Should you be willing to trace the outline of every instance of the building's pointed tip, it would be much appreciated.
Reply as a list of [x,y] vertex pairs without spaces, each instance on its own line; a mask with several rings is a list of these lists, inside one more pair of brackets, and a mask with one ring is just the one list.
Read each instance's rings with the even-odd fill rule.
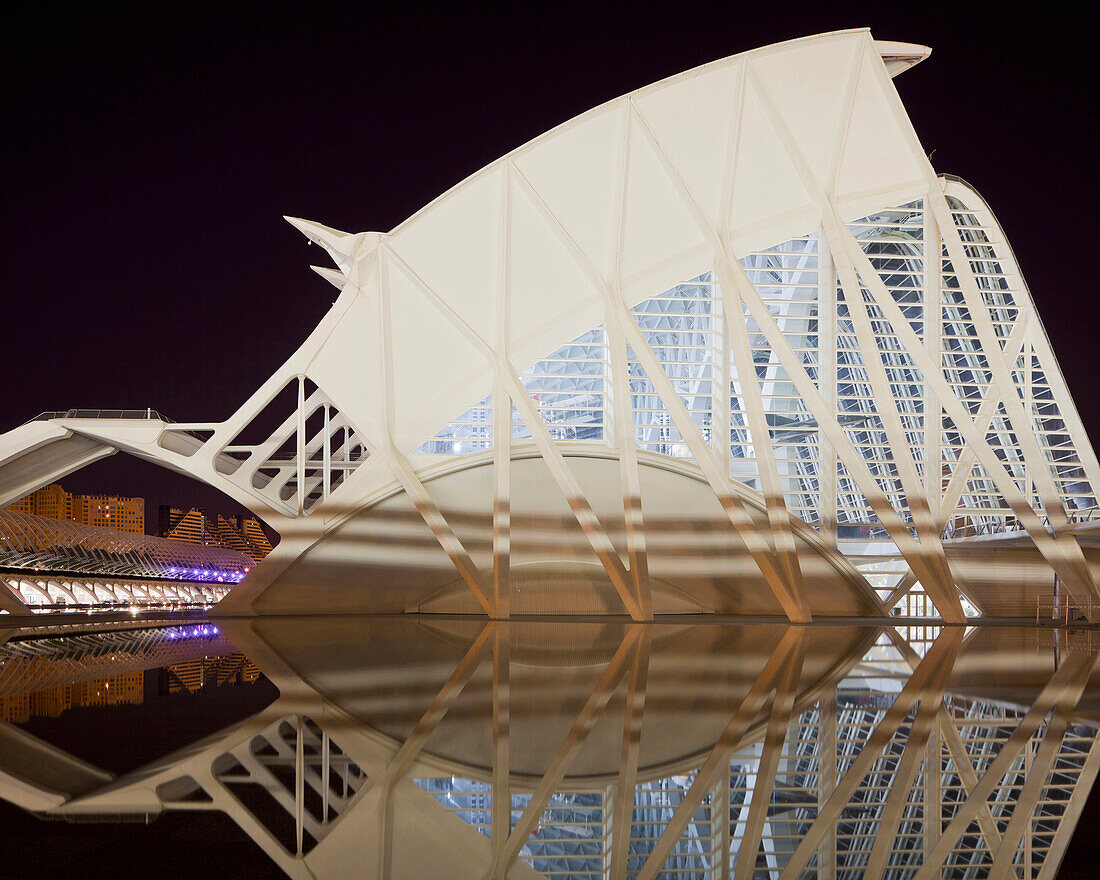
[[882,58],[890,77],[895,77],[929,57],[933,50],[926,45],[893,41],[875,40],[875,47]]
[[328,281],[339,290],[342,290],[348,279],[338,270],[312,265],[310,268],[323,278]]
[[338,263],[343,259],[349,259],[354,246],[354,235],[308,220],[284,215],[284,219],[301,232],[311,241],[329,251]]

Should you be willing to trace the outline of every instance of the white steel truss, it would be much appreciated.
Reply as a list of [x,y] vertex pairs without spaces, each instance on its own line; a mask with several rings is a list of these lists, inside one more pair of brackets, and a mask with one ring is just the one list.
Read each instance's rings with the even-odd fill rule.
[[18,572],[0,572],[0,605],[11,613],[96,609],[101,610],[168,608],[192,606],[211,607],[229,594],[232,585],[146,578],[130,578],[84,575],[47,575],[32,571]]
[[[952,542],[1020,531],[1047,569],[1012,613],[1029,614],[1039,590],[1063,589],[1081,606],[1099,598],[1096,576],[1080,546],[1081,524],[1095,517],[1100,470],[1003,231],[980,196],[958,178],[936,176],[906,116],[890,77],[928,54],[923,47],[877,43],[863,30],[820,35],[713,62],[602,105],[488,165],[388,233],[344,233],[312,222],[287,218],[332,257],[338,270],[317,269],[341,291],[335,305],[297,352],[226,422],[178,425],[156,418],[54,417],[0,437],[0,498],[13,497],[116,448],[201,477],[250,507],[285,536],[279,549],[225,606],[226,611],[290,608],[294,600],[265,591],[296,560],[394,493],[404,493],[482,612],[507,618],[517,508],[513,461],[533,449],[543,462],[585,542],[571,557],[598,560],[623,612],[641,621],[654,615],[649,558],[665,498],[643,497],[638,452],[680,459],[706,481],[775,607],[794,622],[827,612],[803,578],[805,530],[820,535],[819,552],[850,556],[878,597],[862,610],[875,614],[915,593],[951,622],[983,611],[983,597],[959,575]],[[490,453],[493,494],[483,511],[445,509],[431,480],[446,464]],[[577,459],[609,449],[619,460],[620,512],[601,509]],[[463,521],[480,514],[493,517],[489,552]]]

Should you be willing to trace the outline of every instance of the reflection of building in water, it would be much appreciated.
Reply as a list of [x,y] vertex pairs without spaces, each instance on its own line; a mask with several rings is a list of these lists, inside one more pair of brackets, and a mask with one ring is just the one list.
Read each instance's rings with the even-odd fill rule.
[[[110,676],[62,684],[26,693],[0,695],[0,721],[23,723],[35,717],[57,717],[70,708],[139,705],[144,702],[144,684],[147,671],[140,669]],[[225,655],[200,657],[147,672],[160,677],[159,693],[196,692],[203,688],[231,684],[250,684],[260,679],[260,670],[240,652]],[[50,674],[57,662],[48,657],[41,657],[22,663],[18,672],[26,678]],[[77,672],[69,663],[60,671]],[[121,662],[129,658],[118,657]]]
[[[321,878],[446,876],[474,880],[488,876],[528,880],[535,876],[592,880],[732,880],[882,877],[936,880],[946,871],[957,877],[1053,876],[1100,766],[1095,697],[1086,690],[1097,658],[1095,646],[1066,644],[1042,650],[1031,628],[783,626],[450,621],[407,619],[265,619],[261,646],[252,623],[221,624],[251,656],[281,658],[270,670],[281,699],[246,722],[121,779],[95,778],[42,752],[34,753],[76,793],[47,805],[45,789],[7,786],[4,797],[58,816],[151,816],[168,809],[225,810],[289,875]],[[174,690],[192,690],[252,675],[241,654],[172,663]],[[388,823],[392,844],[373,844],[380,823]]]
[[172,693],[184,691],[194,692],[208,686],[220,686],[228,683],[237,684],[256,682],[260,675],[258,667],[239,652],[222,656],[198,658],[166,667],[167,689]]
[[145,516],[144,499],[111,495],[89,495],[71,494],[58,484],[50,484],[8,505],[6,510],[114,529],[120,531],[141,534],[145,534]]
[[136,673],[203,657],[217,657],[235,650],[213,624],[202,622],[148,629],[90,632],[75,630],[66,638],[11,641],[0,646],[0,695],[15,695],[128,672]]
[[[1095,726],[1061,717],[1037,720],[1020,754],[996,768],[995,760],[1030,719],[1027,709],[990,701],[948,695],[930,730],[921,734],[914,707],[891,725],[889,711],[913,671],[899,647],[885,636],[841,682],[778,730],[769,730],[731,756],[728,773],[706,792],[672,847],[659,877],[674,880],[800,876],[788,871],[793,855],[808,837],[815,842],[806,867],[816,877],[896,876],[914,876],[953,819],[970,814],[972,819],[941,861],[957,877],[988,877],[1011,821],[1028,816],[1012,860],[1027,878],[1054,876],[1042,869],[1053,848],[1059,860],[1072,826],[1057,840],[1063,819],[1074,823],[1093,781],[1100,759]],[[561,787],[553,793],[518,857],[542,876],[604,880],[612,854],[612,819],[618,787],[611,785]],[[637,877],[695,781],[695,770],[634,785],[626,876]],[[491,836],[493,787],[483,781],[451,775],[418,777],[414,782],[446,809],[487,837]],[[512,792],[510,805],[512,825],[518,822],[532,794]],[[971,796],[982,783],[989,788],[977,809]],[[858,766],[857,759],[870,744],[877,757]],[[876,749],[872,738],[881,735],[884,721],[888,734]],[[997,777],[992,785],[984,779],[990,771]],[[840,804],[833,795],[845,788]]]
[[120,674],[98,679],[56,686],[31,693],[0,697],[0,721],[23,723],[35,717],[57,717],[70,708],[85,707],[104,707],[124,705],[141,705],[144,700],[144,673],[139,671]]

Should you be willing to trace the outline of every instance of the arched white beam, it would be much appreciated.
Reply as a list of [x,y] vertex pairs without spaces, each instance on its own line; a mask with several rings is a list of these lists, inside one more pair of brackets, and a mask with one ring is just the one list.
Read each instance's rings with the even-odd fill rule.
[[74,433],[51,421],[32,421],[0,435],[0,508],[95,461],[114,454],[116,450],[112,447]]
[[0,574],[0,610],[5,610],[12,614],[27,614],[30,610],[23,601],[19,590],[17,577],[8,575]]

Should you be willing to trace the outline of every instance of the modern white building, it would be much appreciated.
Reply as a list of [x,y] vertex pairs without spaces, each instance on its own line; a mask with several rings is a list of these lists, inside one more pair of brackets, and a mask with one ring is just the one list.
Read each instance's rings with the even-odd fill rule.
[[[815,36],[716,61],[608,102],[551,130],[470,176],[390,232],[350,233],[291,219],[337,266],[316,270],[341,291],[332,308],[303,344],[239,410],[220,424],[169,423],[149,411],[127,419],[58,414],[0,435],[0,501],[11,500],[118,449],[195,476],[251,508],[283,536],[279,546],[222,605],[223,613],[346,611],[472,611],[500,618],[530,612],[619,613],[640,620],[670,612],[777,613],[796,621],[837,614],[885,614],[896,605],[958,621],[966,614],[1030,615],[1038,606],[1090,613],[1097,596],[1094,514],[1100,470],[1004,232],[980,195],[958,178],[938,174],[927,159],[890,79],[930,54],[926,47],[877,41],[864,29]],[[248,430],[274,413],[277,429],[256,439]]]

